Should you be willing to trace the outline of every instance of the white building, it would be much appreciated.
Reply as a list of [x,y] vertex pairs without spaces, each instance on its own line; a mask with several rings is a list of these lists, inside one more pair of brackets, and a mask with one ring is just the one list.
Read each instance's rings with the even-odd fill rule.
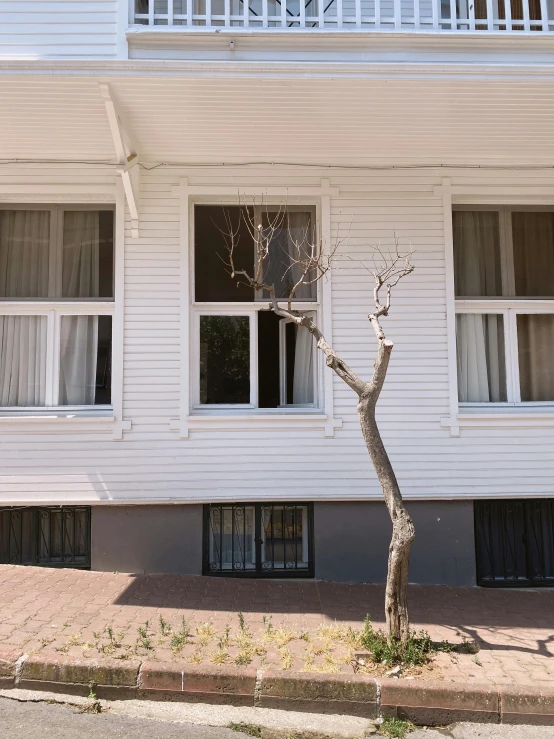
[[[311,576],[339,580],[384,580],[390,524],[357,422],[355,395],[326,366],[311,344],[265,310],[268,303],[228,279],[219,260],[221,218],[260,198],[271,207],[287,202],[291,227],[309,227],[329,245],[342,238],[350,255],[317,290],[302,296],[302,308],[315,313],[327,338],[361,376],[369,377],[376,345],[366,316],[371,307],[371,284],[359,262],[392,245],[395,233],[414,250],[415,272],[398,286],[385,327],[396,344],[379,409],[380,426],[416,528],[411,581],[449,584],[552,582],[554,566],[554,1],[541,0],[305,0],[0,0],[0,505],[0,561],[140,572]],[[254,246],[243,233],[241,254],[248,262]]]

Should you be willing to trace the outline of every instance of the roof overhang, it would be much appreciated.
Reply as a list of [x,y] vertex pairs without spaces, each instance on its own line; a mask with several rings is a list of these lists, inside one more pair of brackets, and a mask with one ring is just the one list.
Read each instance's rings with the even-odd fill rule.
[[471,65],[314,64],[223,62],[175,62],[130,61],[119,63],[24,62],[0,65],[0,135],[2,160],[101,162],[120,164],[101,88],[108,83],[111,95],[142,162],[185,164],[256,162],[349,166],[387,165],[420,166],[550,165],[554,164],[554,68],[549,65],[476,67]]

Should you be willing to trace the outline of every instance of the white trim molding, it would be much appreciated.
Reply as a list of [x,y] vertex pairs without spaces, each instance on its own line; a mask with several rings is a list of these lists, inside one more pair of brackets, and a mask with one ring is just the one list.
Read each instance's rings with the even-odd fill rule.
[[[320,231],[323,244],[329,245],[331,237],[331,219],[330,196],[339,194],[339,188],[331,187],[328,179],[322,179],[320,186],[268,187],[262,184],[245,186],[196,185],[190,183],[188,178],[181,178],[172,193],[179,197],[180,225],[181,307],[180,311],[181,331],[180,409],[179,417],[170,421],[170,429],[179,433],[180,438],[188,439],[192,430],[251,428],[257,429],[286,428],[323,428],[325,437],[333,437],[336,430],[342,428],[342,420],[334,417],[333,377],[324,377],[324,367],[320,357],[318,363],[318,384],[322,389],[320,410],[311,413],[305,409],[281,409],[273,413],[263,409],[256,411],[247,408],[244,413],[228,409],[212,409],[209,413],[205,411],[194,412],[191,394],[192,364],[195,354],[191,350],[191,343],[195,334],[192,322],[193,314],[191,307],[191,231],[190,214],[194,198],[203,199],[215,198],[226,202],[258,197],[279,199],[298,198],[304,201],[310,200],[319,206]],[[328,341],[332,344],[332,331],[331,278],[329,274],[321,283],[320,312],[322,327]]]
[[108,84],[100,82],[99,87],[101,96],[104,102],[115,151],[117,163],[121,165],[116,171],[121,177],[129,210],[131,221],[131,234],[133,238],[139,238],[139,209],[140,187],[140,169],[137,148],[128,126],[124,126],[121,116],[116,106]]

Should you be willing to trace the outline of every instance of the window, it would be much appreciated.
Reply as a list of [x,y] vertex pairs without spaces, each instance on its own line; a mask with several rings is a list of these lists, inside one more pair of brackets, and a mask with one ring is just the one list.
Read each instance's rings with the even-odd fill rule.
[[458,397],[461,404],[489,404],[554,403],[554,213],[550,211],[502,208],[474,209],[458,209],[453,212],[454,272],[456,302],[456,322]]
[[4,413],[18,409],[63,406],[109,406],[111,402],[111,361],[114,284],[114,209],[93,210],[85,207],[45,206],[24,208],[11,206],[0,209],[0,407]]
[[516,500],[475,501],[474,505],[477,573],[478,584],[484,586],[513,586],[546,585],[551,587],[554,582],[554,500],[547,499],[535,500]]
[[69,507],[30,507],[16,508],[12,507],[0,508],[0,564],[14,564],[53,567],[90,568],[90,507]]
[[[195,357],[194,404],[195,409],[314,409],[319,407],[314,339],[308,330],[279,317],[268,308],[268,296],[262,291],[257,292],[239,277],[232,278],[226,263],[228,259],[225,235],[231,231],[237,236],[234,257],[236,270],[245,270],[250,274],[254,273],[256,252],[252,231],[253,222],[265,229],[279,211],[266,206],[254,208],[218,205],[195,205],[194,210],[194,300],[193,304]],[[305,206],[287,207],[270,246],[269,258],[264,266],[264,284],[273,284],[279,298],[285,298],[299,278],[298,268],[293,261],[294,244],[309,243],[315,236],[315,209]],[[316,282],[297,289],[294,300],[295,308],[317,318],[319,307]]]
[[252,504],[228,504],[206,505],[204,511],[204,558],[203,573],[213,575],[268,576],[281,577],[285,575],[313,576],[313,556],[312,549],[313,509],[311,504],[282,503]]

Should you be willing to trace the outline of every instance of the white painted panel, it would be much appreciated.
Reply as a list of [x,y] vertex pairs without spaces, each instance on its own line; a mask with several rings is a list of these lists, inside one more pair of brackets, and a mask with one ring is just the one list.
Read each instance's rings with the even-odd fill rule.
[[117,56],[117,12],[118,0],[55,0],[51,2],[47,0],[0,0],[0,58],[24,58],[28,59],[67,58],[108,58]]

